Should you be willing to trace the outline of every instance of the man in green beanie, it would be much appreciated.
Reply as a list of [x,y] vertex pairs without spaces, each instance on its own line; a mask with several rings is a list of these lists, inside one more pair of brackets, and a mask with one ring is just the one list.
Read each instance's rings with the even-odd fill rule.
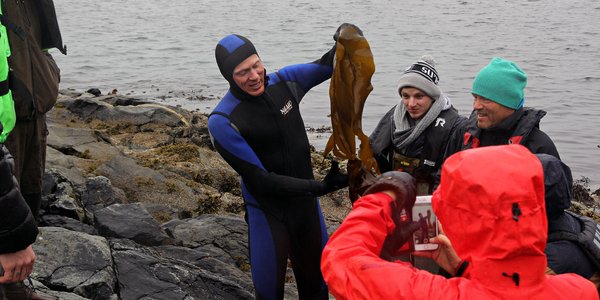
[[471,92],[474,98],[473,111],[468,121],[463,124],[463,128],[455,130],[446,149],[445,158],[462,150],[485,146],[511,144],[520,144],[526,146],[533,154],[545,153],[560,159],[557,149],[549,136],[539,129],[539,122],[547,112],[523,106],[525,101],[524,92],[527,82],[527,75],[514,62],[496,57],[476,75]]

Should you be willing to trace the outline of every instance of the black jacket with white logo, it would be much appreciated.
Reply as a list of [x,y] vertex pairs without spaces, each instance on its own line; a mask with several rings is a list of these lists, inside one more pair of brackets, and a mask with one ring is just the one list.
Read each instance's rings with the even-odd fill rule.
[[[443,162],[443,155],[450,136],[459,125],[466,121],[465,117],[460,116],[454,108],[450,108],[441,112],[438,116],[438,119],[430,124],[427,128],[417,139],[407,146],[403,155],[409,158],[419,159],[419,166],[414,170],[409,172],[419,180],[433,183],[435,177]],[[372,150],[381,172],[384,172],[398,169],[394,162],[394,153],[398,151],[394,146],[393,141],[393,133],[395,129],[393,120],[393,116],[396,106],[393,106],[382,118],[370,136]]]

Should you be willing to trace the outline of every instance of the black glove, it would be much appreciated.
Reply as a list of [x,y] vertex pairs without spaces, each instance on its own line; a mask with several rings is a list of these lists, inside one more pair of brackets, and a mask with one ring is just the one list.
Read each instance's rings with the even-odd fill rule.
[[[403,172],[395,171],[391,171],[385,173],[378,177],[372,185],[366,189],[365,194],[370,194],[383,191],[390,191],[394,193],[395,199],[391,203],[392,218],[396,226],[394,231],[386,237],[380,256],[384,259],[392,260],[396,251],[404,244],[411,239],[412,234],[419,229],[419,222],[412,222],[412,208],[416,200],[416,181],[410,174]],[[403,221],[401,217],[403,209],[406,217]]]
[[347,168],[347,172],[350,177],[349,190],[349,194],[351,202],[354,203],[360,197],[365,194],[365,190],[375,183],[376,177],[368,170],[365,167],[361,160],[357,159],[353,159],[348,162]]
[[341,173],[339,169],[339,165],[337,161],[333,160],[331,164],[331,167],[328,173],[325,177],[323,181],[327,187],[328,192],[334,191],[348,186],[349,179],[348,174]]
[[0,196],[4,195],[8,192],[15,187],[13,172],[14,168],[14,161],[7,148],[2,144],[0,144]]
[[384,173],[376,178],[374,182],[365,190],[364,194],[371,194],[387,190],[392,191],[396,197],[395,202],[397,202],[399,207],[412,208],[416,199],[416,181],[411,175],[405,172],[395,171],[390,171]]

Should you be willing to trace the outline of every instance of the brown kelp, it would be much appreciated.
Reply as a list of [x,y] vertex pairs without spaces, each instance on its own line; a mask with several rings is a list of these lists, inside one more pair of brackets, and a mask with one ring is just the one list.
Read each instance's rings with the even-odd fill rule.
[[[324,152],[325,156],[332,151],[335,156],[342,159],[349,159],[348,172],[351,178],[350,187],[352,198],[353,185],[362,185],[365,177],[372,177],[372,172],[379,173],[378,167],[373,155],[368,137],[362,130],[362,118],[363,108],[368,95],[373,89],[371,78],[375,70],[375,65],[369,44],[360,29],[355,25],[344,23],[338,29],[336,46],[335,63],[330,85],[331,118],[333,133],[329,139]],[[356,137],[361,142],[357,156],[356,152]]]

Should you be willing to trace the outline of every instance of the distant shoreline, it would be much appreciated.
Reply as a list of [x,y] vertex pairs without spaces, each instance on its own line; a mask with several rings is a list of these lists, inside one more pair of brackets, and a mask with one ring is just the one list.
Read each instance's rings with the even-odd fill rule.
[[[164,88],[156,87],[152,90],[136,89],[129,89],[115,90],[117,94],[128,97],[156,102],[160,104],[174,106],[193,112],[209,114],[220,99],[220,96],[202,89],[187,91],[171,91]],[[317,151],[323,151],[324,147],[332,133],[331,123],[317,125],[311,124],[306,124],[307,133],[310,142]],[[600,176],[596,178],[590,174],[578,173],[572,169],[574,181],[580,180],[581,182],[587,179],[591,180],[587,184],[591,191],[595,191],[600,189]],[[62,88],[66,90],[85,92],[85,89],[71,88]],[[100,90],[103,96],[111,93],[112,89]],[[600,143],[597,149],[600,156]],[[597,172],[600,173],[600,163],[599,163]],[[330,113],[327,109],[326,114]],[[364,132],[368,134],[371,132]]]

